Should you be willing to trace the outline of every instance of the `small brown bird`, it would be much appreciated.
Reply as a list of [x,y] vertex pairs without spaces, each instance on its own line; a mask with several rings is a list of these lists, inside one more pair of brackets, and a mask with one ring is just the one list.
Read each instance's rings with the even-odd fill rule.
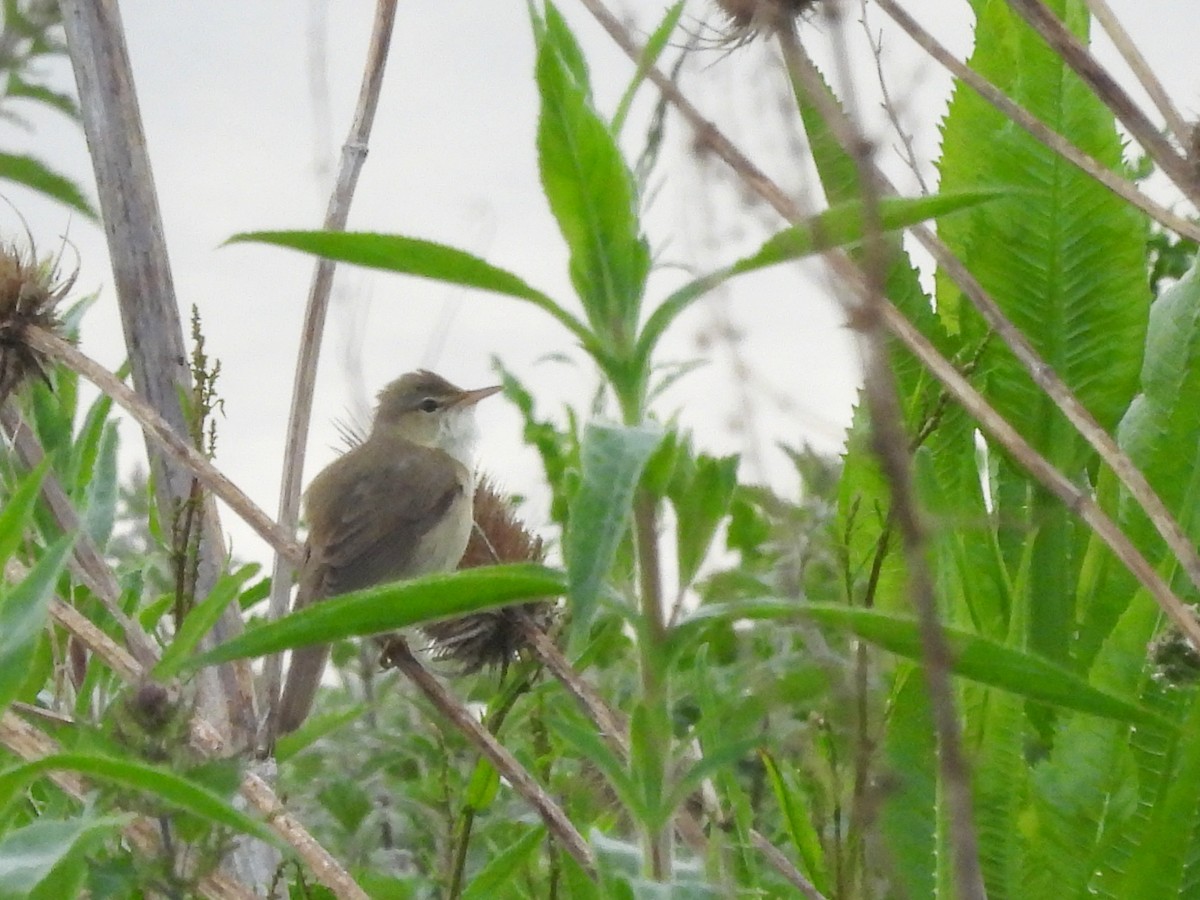
[[[310,484],[304,498],[309,531],[294,609],[300,609],[320,600],[383,583],[456,568],[471,534],[475,477],[473,456],[477,435],[473,409],[478,402],[500,390],[499,386],[464,391],[432,372],[421,370],[404,375],[381,391],[372,429],[366,440],[329,465]],[[309,714],[329,651],[327,644],[294,650],[279,707],[275,734],[285,734],[297,728]]]

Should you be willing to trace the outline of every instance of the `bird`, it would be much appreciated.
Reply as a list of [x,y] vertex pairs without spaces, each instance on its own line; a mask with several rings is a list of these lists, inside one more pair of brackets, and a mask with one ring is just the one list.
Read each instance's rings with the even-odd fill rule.
[[[301,609],[322,600],[385,583],[454,569],[462,557],[473,527],[473,500],[475,488],[476,403],[502,390],[500,385],[465,391],[433,372],[420,370],[403,375],[380,392],[372,426],[367,438],[330,464],[313,479],[304,494],[304,509],[309,528],[293,609]],[[294,649],[272,732],[278,737],[298,729],[310,712],[330,649],[326,644]]]

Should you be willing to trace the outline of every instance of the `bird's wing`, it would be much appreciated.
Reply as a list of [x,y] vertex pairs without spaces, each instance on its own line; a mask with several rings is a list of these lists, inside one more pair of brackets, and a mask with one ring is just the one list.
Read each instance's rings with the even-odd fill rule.
[[306,497],[311,529],[301,583],[308,600],[334,596],[411,574],[416,542],[402,537],[426,534],[465,493],[459,467],[439,451],[395,439],[395,452],[380,454],[378,445],[357,447],[339,459],[313,482]]

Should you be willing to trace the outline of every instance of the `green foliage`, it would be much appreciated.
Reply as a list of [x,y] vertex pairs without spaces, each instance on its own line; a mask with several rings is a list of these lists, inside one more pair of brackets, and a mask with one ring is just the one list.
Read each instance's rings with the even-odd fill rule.
[[[450,246],[398,235],[279,231],[234,236],[528,302],[564,327],[602,383],[589,412],[540,410],[532,390],[496,363],[544,472],[561,566],[507,565],[432,576],[331,599],[201,650],[224,609],[252,609],[265,593],[252,568],[232,565],[205,598],[185,591],[195,554],[179,551],[179,511],[156,513],[149,483],[117,483],[118,428],[106,397],[84,406],[77,377],[61,369],[28,390],[19,405],[48,457],[31,472],[10,453],[0,454],[0,560],[22,565],[0,592],[0,708],[23,702],[73,712],[53,754],[0,767],[0,896],[191,894],[177,863],[195,853],[198,875],[215,867],[237,832],[272,840],[264,825],[230,803],[239,767],[202,761],[187,739],[193,677],[202,666],[333,640],[340,681],[320,693],[317,714],[275,748],[289,809],[378,897],[792,897],[793,882],[758,849],[765,839],[829,900],[952,895],[952,835],[929,696],[889,485],[875,458],[869,415],[859,408],[841,460],[786,448],[801,489],[792,496],[742,481],[737,456],[717,456],[660,408],[663,385],[691,370],[658,359],[662,336],[704,297],[733,278],[835,248],[877,273],[888,300],[1068,477],[1094,497],[1178,590],[1195,598],[1151,523],[943,270],[928,294],[896,233],[930,219],[967,269],[1123,448],[1195,538],[1200,442],[1200,275],[1193,246],[1149,229],[1142,215],[1047,150],[959,84],[943,126],[938,195],[864,198],[862,171],[823,112],[838,99],[821,82],[791,84],[829,208],[779,231],[743,258],[713,262],[664,296],[655,296],[645,183],[627,160],[631,105],[652,64],[672,53],[685,20],[682,2],[667,8],[611,118],[597,104],[587,58],[563,14],[551,2],[531,9],[539,114],[534,148],[543,189],[569,261],[571,298],[552,297],[509,270]],[[923,516],[971,782],[982,872],[990,898],[1151,898],[1200,894],[1200,705],[1194,683],[1175,682],[1193,661],[1146,657],[1180,642],[1162,628],[1158,609],[1100,541],[988,439],[908,351],[889,348]],[[596,854],[594,874],[571,859],[500,772],[423,698],[347,639],[547,597],[564,597],[567,665],[616,713],[619,735],[596,722],[528,653],[497,672],[451,674],[482,722],[562,805]],[[1127,171],[1111,113],[1002,0],[977,0],[973,67],[1104,166]],[[46,614],[56,594],[119,641],[120,618],[65,570],[77,547],[109,554],[120,579],[122,615],[138,620],[163,647],[152,677],[131,686],[66,642]],[[14,72],[55,49],[52,19],[21,24],[21,4],[7,0],[5,26],[26,28],[4,97],[74,108]],[[190,437],[211,455],[214,377],[197,326]],[[169,838],[157,858],[133,854],[118,836],[133,812],[156,818]],[[81,209],[87,200],[27,159],[25,180]],[[58,484],[80,516],[66,531],[40,497]],[[1082,39],[1089,29],[1083,0],[1048,3]],[[96,787],[84,804],[47,776],[68,770]],[[322,896],[289,861],[295,895]],[[652,156],[670,119],[658,117],[645,141]],[[21,169],[0,153],[0,178]]]
[[535,564],[513,564],[425,576],[407,581],[350,593],[308,607],[278,621],[262,625],[191,660],[187,665],[194,668],[240,658],[262,655],[296,647],[350,637],[383,633],[428,621],[482,611],[495,606],[561,593],[565,583],[560,573]]
[[[52,109],[73,119],[80,118],[74,98],[54,90],[43,80],[46,62],[62,55],[65,50],[61,34],[61,14],[57,5],[31,0],[5,0],[0,28],[0,91],[0,117],[20,123],[24,122],[21,110],[31,104]],[[73,180],[53,170],[35,156],[0,152],[0,177],[51,197],[94,221],[98,215],[83,192]]]
[[621,540],[627,530],[633,496],[645,464],[662,439],[661,431],[652,427],[623,428],[602,424],[591,424],[585,429],[581,449],[581,480],[571,505],[571,520],[564,541],[568,562],[568,579],[575,627],[585,629],[590,621],[606,575],[611,569]]

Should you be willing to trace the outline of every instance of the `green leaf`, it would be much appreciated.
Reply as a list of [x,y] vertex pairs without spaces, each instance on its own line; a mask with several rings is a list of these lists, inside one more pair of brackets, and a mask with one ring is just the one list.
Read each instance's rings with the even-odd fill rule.
[[268,244],[297,250],[324,258],[371,268],[422,277],[509,296],[529,302],[553,316],[587,347],[595,344],[586,327],[552,299],[529,285],[515,274],[499,268],[472,254],[439,243],[395,235],[363,233],[315,231],[262,231],[237,234],[228,239],[227,244],[249,242]]
[[243,566],[236,572],[222,576],[203,600],[189,611],[172,642],[166,649],[151,674],[154,679],[164,681],[174,678],[182,669],[195,649],[220,618],[227,606],[237,598],[242,584],[259,570],[257,564]]
[[573,616],[571,626],[576,634],[584,634],[590,621],[605,578],[610,570],[629,520],[634,493],[644,466],[663,438],[661,429],[647,426],[629,428],[613,425],[592,423],[586,427],[581,444],[581,483],[571,505],[568,529],[564,541]]
[[74,546],[75,535],[67,535],[45,550],[41,557],[20,583],[10,589],[6,584],[0,596],[0,710],[6,709],[18,692],[27,673],[34,654],[36,643],[47,621],[49,604],[57,581]]
[[706,556],[717,529],[729,509],[737,482],[738,457],[734,456],[719,458],[701,454],[693,461],[688,459],[687,471],[678,475],[668,490],[669,499],[676,512],[676,538],[680,585],[685,587],[691,584]]
[[[640,234],[634,178],[626,165],[613,134],[592,107],[588,89],[570,63],[578,53],[564,24],[561,28],[546,28],[538,47],[536,74],[541,100],[537,134],[539,165],[544,192],[570,252],[570,277],[591,324],[604,347],[618,349],[633,345],[650,259],[648,247]],[[548,4],[547,25],[556,13]]]
[[499,773],[488,759],[481,757],[476,763],[468,783],[464,801],[471,810],[478,812],[489,808],[494,799],[499,787],[500,781]]
[[633,780],[621,761],[596,733],[594,727],[583,726],[559,716],[550,719],[551,728],[570,748],[575,755],[587,760],[603,773],[610,785],[629,814],[640,822],[646,821],[649,813]]
[[538,826],[529,829],[501,852],[493,856],[462,894],[462,900],[487,900],[498,895],[517,873],[530,857],[545,835],[545,828]]
[[[1194,264],[1181,280],[1167,290],[1151,305],[1140,391],[1119,425],[1119,442],[1171,511],[1180,517],[1181,524],[1194,538],[1200,535],[1197,500],[1200,496],[1200,446],[1194,438],[1200,431],[1200,264]],[[1153,552],[1149,559],[1157,560],[1163,552],[1161,539],[1142,511],[1127,500],[1122,511],[1122,525],[1144,550]]]
[[[956,675],[1029,698],[1065,708],[1124,722],[1145,723],[1168,728],[1173,727],[1153,712],[1131,700],[1100,690],[1075,673],[1040,656],[958,628],[943,626],[942,630],[951,652],[951,671]],[[825,625],[847,630],[900,656],[920,662],[923,656],[916,620],[892,613],[837,604],[798,603],[791,601],[767,599],[726,604],[705,604],[678,626],[689,629],[714,618],[767,619],[805,616]]]
[[[1149,301],[1145,215],[1046,147],[961,83],[956,89],[944,125],[941,190],[1008,186],[1012,196],[945,223],[939,233],[984,289],[1105,430],[1111,430],[1132,401],[1141,367]],[[979,4],[971,67],[1074,146],[1114,172],[1125,174],[1123,139],[1107,106],[1007,3]],[[1031,490],[1028,474],[1004,460],[997,467],[992,489],[994,517],[1006,524],[1000,536],[1007,561],[1025,555],[1024,540],[1036,529],[1031,577],[1040,594],[1030,610],[1026,643],[1045,657],[1070,662],[1077,621],[1074,591],[1078,576],[1081,523],[1041,490]],[[942,272],[938,280],[937,312],[968,341],[987,341],[973,378],[991,404],[1057,467],[1073,479],[1088,480],[1096,464],[1094,452],[1001,340],[985,340],[992,327],[964,300],[961,290]],[[1091,19],[1085,3],[1051,0],[1048,6],[1086,46]]]
[[49,457],[45,457],[39,465],[23,477],[12,492],[5,497],[5,502],[0,508],[0,570],[2,570],[24,539],[26,526],[39,498],[42,483],[50,464]]
[[215,824],[232,828],[278,846],[281,841],[266,825],[235,809],[225,798],[170,771],[137,761],[89,753],[58,753],[0,772],[0,798],[5,802],[26,785],[48,772],[63,770],[74,771],[91,778],[154,795],[163,802]]
[[95,817],[87,814],[70,819],[41,818],[29,824],[6,833],[0,841],[0,898],[28,898],[36,888],[50,878],[55,869],[95,840],[116,834],[127,820],[121,817]]
[[563,594],[566,585],[560,572],[530,563],[469,569],[453,573],[441,573],[407,581],[364,590],[329,599],[253,629],[191,660],[184,668],[188,670],[241,658],[258,656],[306,645],[390,631],[432,620],[455,617],[521,601]]
[[85,490],[85,504],[82,517],[83,531],[102,553],[107,546],[113,529],[117,511],[118,489],[118,460],[119,438],[116,421],[108,421],[102,429],[94,465]]
[[[688,283],[669,296],[649,317],[638,340],[639,358],[647,359],[664,332],[676,318],[702,296],[736,275],[755,271],[833,248],[857,245],[865,238],[867,224],[863,202],[855,200],[840,204],[810,218],[801,224],[787,228],[766,241],[758,251],[722,269]],[[945,193],[917,198],[883,198],[877,203],[880,225],[884,231],[900,230],[927,220],[972,207],[1001,196],[997,190],[971,190]]]
[[0,177],[25,186],[37,192],[48,196],[72,208],[92,221],[97,221],[98,217],[95,211],[78,186],[67,177],[54,171],[34,157],[0,152]]
[[897,884],[908,897],[937,897],[935,866],[945,864],[937,857],[935,837],[937,829],[937,753],[933,720],[929,707],[927,687],[920,671],[914,665],[906,664],[900,667],[890,699],[886,731],[883,738],[882,759],[890,789],[884,796],[880,813],[880,826]]
[[545,19],[541,22],[534,21],[535,36],[539,47],[544,43],[553,47],[570,77],[587,98],[591,98],[590,76],[584,54],[564,17],[550,1],[545,6]]
[[56,109],[77,122],[81,116],[75,98],[71,94],[57,92],[43,85],[26,81],[15,71],[10,71],[6,93],[9,98],[18,98],[34,100]]
[[367,704],[359,703],[345,709],[309,716],[300,728],[277,739],[274,755],[277,761],[281,764],[295,756],[324,736],[332,733],[363,716],[368,710]]
[[667,46],[671,35],[675,30],[681,17],[685,4],[684,0],[678,0],[668,10],[663,19],[645,44],[634,75],[622,96],[614,113],[611,129],[613,134],[619,135],[622,129],[634,97],[649,71],[655,64]]
[[818,891],[829,895],[829,880],[825,869],[824,858],[819,836],[806,810],[802,808],[803,798],[798,788],[785,776],[772,756],[766,750],[759,750],[760,755],[777,801],[783,814],[786,830],[791,841],[804,863],[803,870]]
[[324,779],[318,790],[317,797],[321,805],[335,820],[347,834],[355,834],[376,805],[365,787],[357,781],[349,778],[336,777]]

